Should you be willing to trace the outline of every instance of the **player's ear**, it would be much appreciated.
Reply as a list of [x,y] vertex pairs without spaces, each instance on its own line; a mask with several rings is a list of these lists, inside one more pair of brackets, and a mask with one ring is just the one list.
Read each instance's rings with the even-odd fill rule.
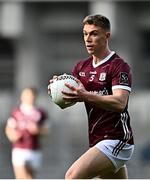
[[110,32],[106,32],[106,38],[109,39],[110,37]]

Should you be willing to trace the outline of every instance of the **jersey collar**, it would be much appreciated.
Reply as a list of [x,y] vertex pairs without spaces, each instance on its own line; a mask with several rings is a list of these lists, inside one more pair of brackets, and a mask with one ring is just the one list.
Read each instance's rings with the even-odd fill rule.
[[92,64],[94,68],[95,68],[109,60],[115,53],[114,51],[110,51],[112,52],[98,63],[96,65],[94,61],[95,60],[92,60]]

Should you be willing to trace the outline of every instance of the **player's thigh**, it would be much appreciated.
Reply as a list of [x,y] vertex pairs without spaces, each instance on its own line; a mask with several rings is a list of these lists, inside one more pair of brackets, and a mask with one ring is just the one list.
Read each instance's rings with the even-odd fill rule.
[[14,171],[16,179],[32,179],[32,176],[29,172],[25,166],[13,166]]
[[97,176],[101,174],[101,175],[104,174],[109,171],[109,172],[113,172],[115,169],[114,165],[113,164],[108,158],[106,155],[105,155],[99,150],[95,147],[92,147],[77,160],[69,169],[66,174],[65,178],[67,179],[78,178],[82,179],[83,178],[92,178]]
[[127,170],[126,165],[122,167],[114,174],[113,178],[114,177],[116,179],[128,179],[128,174]]
[[108,172],[100,176],[98,176],[99,178],[106,179],[128,179],[128,175],[126,165],[122,166],[117,172]]

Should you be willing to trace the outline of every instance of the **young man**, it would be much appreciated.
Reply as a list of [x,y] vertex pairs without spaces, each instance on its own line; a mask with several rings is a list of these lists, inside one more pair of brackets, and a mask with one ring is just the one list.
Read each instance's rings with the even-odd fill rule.
[[[130,159],[133,152],[134,147],[132,130],[130,124],[130,117],[127,109],[128,105],[129,96],[131,89],[131,71],[129,65],[113,51],[110,50],[108,44],[110,36],[110,23],[108,19],[101,15],[88,15],[83,21],[83,32],[86,49],[90,56],[88,59],[79,62],[75,67],[72,74],[77,78],[78,87],[74,87],[69,84],[65,85],[73,91],[71,93],[63,92],[65,101],[84,102],[87,112],[89,124],[89,138],[90,148],[70,167],[65,176],[66,179],[85,179],[97,177],[111,179],[127,179],[128,177],[125,163]],[[49,92],[50,94],[50,86],[48,86]],[[50,80],[51,83],[54,80]]]
[[6,129],[6,134],[8,138],[12,144],[12,162],[16,179],[33,179],[36,171],[40,166],[42,158],[41,148],[39,142],[39,138],[41,134],[46,132],[48,130],[46,126],[45,125],[45,121],[47,116],[45,112],[43,110],[36,107],[35,102],[37,95],[36,90],[33,88],[25,88],[22,92],[20,98],[21,102],[19,106],[15,108],[12,113],[10,118],[7,120]]

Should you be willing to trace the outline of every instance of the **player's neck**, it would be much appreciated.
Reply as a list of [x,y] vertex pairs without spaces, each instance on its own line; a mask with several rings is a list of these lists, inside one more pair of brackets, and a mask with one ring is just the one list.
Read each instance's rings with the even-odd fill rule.
[[33,109],[34,107],[34,105],[33,104],[25,103],[21,103],[21,105],[19,105],[23,108],[28,109]]
[[107,57],[111,52],[111,50],[110,49],[106,49],[106,51],[103,51],[105,52],[98,54],[100,55],[93,55],[93,59],[96,65],[98,63]]

